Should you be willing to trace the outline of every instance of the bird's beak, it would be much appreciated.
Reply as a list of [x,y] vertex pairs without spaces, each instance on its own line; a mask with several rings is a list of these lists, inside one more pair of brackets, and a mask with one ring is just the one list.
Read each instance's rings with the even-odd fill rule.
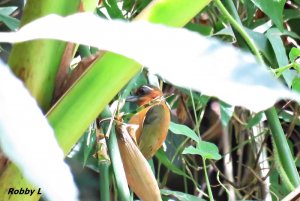
[[139,100],[140,98],[137,96],[129,96],[126,98],[126,102],[135,102]]

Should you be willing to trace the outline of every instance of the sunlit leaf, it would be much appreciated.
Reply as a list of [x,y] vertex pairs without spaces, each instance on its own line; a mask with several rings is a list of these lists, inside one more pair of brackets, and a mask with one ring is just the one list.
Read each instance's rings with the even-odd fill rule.
[[185,150],[181,153],[184,154],[188,154],[199,155],[206,159],[212,159],[217,160],[221,159],[221,154],[220,156],[218,148],[215,144],[208,142],[204,141],[200,141],[200,143],[198,143],[197,147],[190,146],[184,149]]
[[[51,38],[75,42],[100,48],[118,53],[134,59],[146,66],[166,80],[177,85],[199,91],[209,96],[215,96],[234,106],[243,106],[249,109],[257,112],[268,108],[280,99],[287,98],[300,100],[299,95],[293,93],[271,75],[264,66],[258,64],[252,55],[241,52],[235,48],[211,38],[210,39],[203,37],[196,33],[184,29],[174,28],[169,28],[162,25],[156,25],[141,21],[137,21],[130,23],[126,23],[119,21],[107,21],[99,18],[91,14],[83,13],[79,13],[64,18],[54,15],[42,18],[25,26],[16,33],[0,33],[0,38],[1,42],[17,42],[39,38]],[[90,26],[90,24],[97,24],[97,26]],[[259,103],[257,100],[258,96],[260,99]]]
[[197,142],[199,141],[199,137],[197,135],[193,130],[186,126],[181,124],[177,124],[173,122],[170,122],[170,124],[169,128],[174,134],[178,134],[183,135],[192,139]]
[[300,77],[296,77],[293,79],[292,88],[293,90],[299,93],[300,93]]
[[16,6],[12,6],[8,7],[0,7],[0,14],[3,15],[7,16],[13,13],[17,8]]
[[0,116],[0,141],[1,149],[19,168],[25,177],[39,188],[41,188],[49,200],[77,200],[77,191],[69,168],[64,162],[64,155],[55,138],[53,131],[35,100],[21,82],[10,72],[9,68],[0,61],[0,105],[1,109]]
[[293,47],[290,52],[289,54],[289,58],[292,63],[293,61],[295,65],[294,66],[299,74],[300,72],[300,64],[299,60],[300,56],[300,50],[299,48],[295,48]]
[[0,22],[3,22],[9,29],[13,30],[17,30],[17,28],[18,28],[20,24],[19,20],[10,16],[10,14],[16,10],[18,8],[16,7],[2,7],[4,8],[0,8]]

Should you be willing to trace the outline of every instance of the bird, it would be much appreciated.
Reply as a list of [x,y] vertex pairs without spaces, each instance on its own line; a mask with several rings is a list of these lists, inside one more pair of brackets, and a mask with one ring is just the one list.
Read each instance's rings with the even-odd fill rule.
[[143,85],[136,90],[133,95],[126,98],[126,102],[135,102],[140,108],[137,113],[133,115],[130,119],[128,123],[138,125],[134,136],[133,137],[140,150],[144,156],[147,160],[151,159],[163,144],[167,136],[170,122],[170,110],[166,102],[162,91],[157,87],[147,85]]

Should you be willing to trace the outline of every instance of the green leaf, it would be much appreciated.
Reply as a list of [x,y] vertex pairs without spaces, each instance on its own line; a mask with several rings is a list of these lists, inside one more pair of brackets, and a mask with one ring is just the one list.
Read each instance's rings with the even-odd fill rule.
[[211,159],[218,160],[222,158],[220,154],[219,153],[218,147],[214,144],[209,142],[204,141],[200,141],[197,146],[196,148],[192,146],[190,146],[184,149],[185,150],[181,153],[184,154],[188,154],[199,155],[206,159]]
[[135,4],[135,0],[124,0],[123,3],[122,9],[128,11],[126,12],[130,12],[134,6]]
[[193,23],[189,23],[184,27],[187,28],[189,30],[197,32],[201,34],[202,35],[208,36],[212,35],[213,31],[213,28],[210,26],[199,24]]
[[165,153],[162,149],[159,149],[156,153],[155,155],[160,162],[168,169],[174,173],[187,178],[191,178],[189,176],[184,173],[181,169],[172,164],[172,163],[169,159]]
[[295,62],[296,60],[300,55],[300,49],[293,47],[292,48],[289,54],[289,58],[291,62]]
[[244,0],[244,4],[246,8],[247,12],[247,17],[246,24],[251,24],[249,23],[253,21],[253,19],[256,9],[252,2],[250,1],[252,0]]
[[183,135],[192,139],[197,142],[199,142],[199,138],[197,134],[191,129],[188,127],[184,125],[173,123],[175,122],[170,122],[169,130],[175,134]]
[[248,122],[246,126],[247,129],[249,129],[256,125],[261,121],[264,116],[264,113],[262,112],[258,112],[260,113],[256,113]]
[[[277,62],[280,68],[281,67],[289,64],[288,58],[286,54],[285,47],[281,38],[281,33],[278,29],[274,28],[272,28],[267,31],[266,35],[272,46],[274,53],[275,53]],[[291,86],[293,78],[294,78],[290,71],[284,71],[283,74],[283,76],[289,88]]]
[[285,22],[286,21],[293,19],[298,19],[300,18],[300,14],[299,10],[295,9],[285,9],[283,12]]
[[261,53],[267,59],[271,66],[277,66],[277,62],[276,61],[274,52],[270,43],[268,40],[268,39],[264,34],[257,32],[254,31],[245,27],[244,27],[247,32],[253,40]]
[[252,2],[270,18],[279,29],[281,31],[285,30],[284,29],[283,24],[283,9],[286,1],[284,0],[251,0]]
[[105,7],[109,15],[112,19],[124,19],[123,13],[122,12],[118,6],[118,5],[116,0],[106,0],[104,1],[103,2]]
[[282,32],[283,37],[284,36],[290,36],[292,38],[300,40],[300,36],[296,33],[291,31],[285,30]]
[[[290,52],[289,54],[289,58],[292,63],[294,63],[293,67],[297,70],[298,73],[300,73],[300,65],[299,61],[300,55],[300,49],[298,48],[293,47]],[[293,81],[294,83],[294,80]]]
[[95,149],[96,135],[96,129],[94,124],[91,124],[89,128],[85,133],[84,138],[84,144],[81,145],[85,146],[83,148],[83,165],[85,166],[87,164],[87,160],[95,153]]
[[19,20],[10,16],[9,15],[13,13],[17,8],[18,7],[12,6],[10,7],[4,7],[0,8],[0,22],[2,22],[11,30],[15,30],[19,27],[20,23]]
[[101,10],[101,8],[97,8],[96,10],[96,14],[100,17],[105,18],[103,19],[107,19],[107,17]]
[[234,107],[232,107],[232,106],[225,103],[221,101],[220,102],[221,117],[221,121],[222,125],[226,127],[228,124],[231,118],[234,111]]
[[164,189],[161,189],[160,191],[162,195],[175,197],[176,198],[180,201],[205,201],[205,200],[200,198],[193,195],[192,195],[185,193],[177,191],[168,190]]
[[8,16],[14,12],[17,8],[16,6],[12,6],[8,7],[0,7],[0,14],[3,15]]
[[[285,110],[279,110],[278,108],[277,112],[279,117],[280,118],[286,122],[290,122],[289,123],[293,121],[294,120],[294,116],[292,114]],[[296,125],[299,126],[300,126],[300,117],[298,117],[295,122]]]
[[[206,106],[206,105],[210,99],[210,97],[206,95],[202,94],[199,94],[199,92],[193,91],[192,92],[192,93],[195,103],[198,103],[202,105],[203,107]],[[191,92],[190,89],[185,88],[181,87],[179,87],[177,86],[178,89],[185,94],[189,96],[191,96]]]
[[300,77],[296,77],[293,79],[292,86],[293,91],[295,91],[299,93],[300,93]]

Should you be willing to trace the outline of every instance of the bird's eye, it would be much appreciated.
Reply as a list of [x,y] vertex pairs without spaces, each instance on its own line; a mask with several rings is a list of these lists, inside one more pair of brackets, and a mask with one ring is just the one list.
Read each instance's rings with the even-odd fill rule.
[[146,86],[144,86],[140,87],[136,92],[136,95],[141,96],[146,95],[150,93],[152,89],[150,87]]

